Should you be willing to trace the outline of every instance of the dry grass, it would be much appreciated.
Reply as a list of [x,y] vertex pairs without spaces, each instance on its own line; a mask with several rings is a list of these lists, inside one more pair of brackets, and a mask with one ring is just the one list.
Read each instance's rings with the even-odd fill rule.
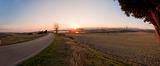
[[32,40],[43,36],[47,34],[35,34],[37,33],[33,34],[21,33],[9,33],[7,34],[6,34],[0,37],[1,42],[0,46],[5,45],[9,45],[23,42]]
[[158,43],[158,39],[157,41],[154,33],[150,33],[138,32],[136,33],[104,33],[88,34],[72,34],[68,35],[74,37],[77,41],[81,42],[81,43],[89,45],[91,47],[101,51],[114,57],[127,62],[134,62],[139,63],[143,65],[145,65],[152,66],[150,65],[156,66],[160,65],[160,43]]
[[71,39],[62,37],[63,36],[56,36],[56,37],[52,44],[42,51],[37,55],[25,61],[18,65],[16,66],[127,66],[129,65],[122,62],[118,61],[111,57],[107,56],[106,55],[91,48],[90,48],[87,46],[83,44],[80,44]]
[[130,66],[129,64],[121,62],[122,61],[117,61],[117,60],[110,56],[108,56],[105,54],[101,52],[95,50],[91,48],[86,45],[82,44],[80,44],[74,41],[75,40],[68,39],[67,41],[66,39],[66,43],[69,47],[70,46],[71,53],[69,54],[71,54],[70,57],[70,65],[68,66]]

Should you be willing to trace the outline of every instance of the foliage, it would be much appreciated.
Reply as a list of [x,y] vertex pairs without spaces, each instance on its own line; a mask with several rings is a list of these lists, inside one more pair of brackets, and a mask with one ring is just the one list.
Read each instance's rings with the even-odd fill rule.
[[152,10],[154,10],[159,11],[160,9],[160,0],[118,0],[120,4],[122,10],[126,12],[124,13],[128,16],[133,16],[137,18],[144,18],[145,20],[143,21],[151,21],[151,18],[153,17],[149,16],[149,12]]
[[126,12],[124,13],[128,16],[132,16],[138,18],[144,19],[144,22],[150,22],[155,28],[157,34],[159,38],[160,41],[160,0],[118,0],[118,1],[120,4],[122,10]]

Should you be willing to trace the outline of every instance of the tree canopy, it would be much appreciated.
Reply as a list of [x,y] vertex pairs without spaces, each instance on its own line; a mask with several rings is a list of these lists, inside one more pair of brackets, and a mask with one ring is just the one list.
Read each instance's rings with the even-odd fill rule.
[[126,12],[124,13],[128,16],[133,16],[137,18],[144,18],[146,22],[147,21],[150,21],[150,19],[148,15],[151,10],[160,10],[160,0],[118,0],[121,6],[121,9]]
[[119,3],[121,7],[122,11],[124,11],[127,16],[132,16],[136,18],[144,19],[144,22],[148,22],[154,25],[155,28],[158,35],[160,36],[160,0],[118,0]]

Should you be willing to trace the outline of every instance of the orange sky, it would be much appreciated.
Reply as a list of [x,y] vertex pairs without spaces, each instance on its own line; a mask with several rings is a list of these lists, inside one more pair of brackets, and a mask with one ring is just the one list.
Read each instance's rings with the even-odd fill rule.
[[144,23],[141,19],[137,19],[132,17],[127,17],[123,14],[125,13],[121,11],[118,2],[115,2],[111,0],[19,0],[7,1],[3,0],[0,4],[0,9],[3,11],[0,11],[0,14],[4,14],[2,15],[0,15],[0,31],[13,31],[17,32],[26,31],[34,31],[45,30],[45,29],[49,30],[53,29],[53,27],[55,23],[59,23],[61,29],[65,29],[69,28],[76,27],[76,26],[81,28],[86,27],[130,27],[148,29],[153,29],[153,26],[147,23]]

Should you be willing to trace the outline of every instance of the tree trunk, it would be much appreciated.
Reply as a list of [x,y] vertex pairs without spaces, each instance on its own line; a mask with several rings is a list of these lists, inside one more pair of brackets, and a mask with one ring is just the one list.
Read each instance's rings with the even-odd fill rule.
[[56,34],[58,34],[58,28],[56,28],[55,32],[56,30]]
[[160,29],[156,26],[154,26],[155,28],[156,33],[159,39],[160,39]]
[[154,21],[151,21],[151,22],[154,26],[157,34],[159,38],[160,41],[160,12],[156,11],[157,10],[153,10],[149,13],[151,13],[151,16]]

